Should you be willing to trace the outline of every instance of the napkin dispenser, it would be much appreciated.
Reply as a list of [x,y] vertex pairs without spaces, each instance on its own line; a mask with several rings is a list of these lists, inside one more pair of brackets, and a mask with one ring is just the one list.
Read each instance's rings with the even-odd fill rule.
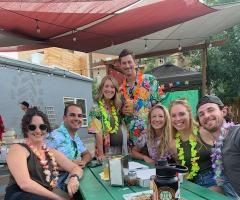
[[115,156],[111,158],[110,157],[109,162],[110,178],[110,182],[111,186],[124,186],[124,176],[128,171],[128,156]]

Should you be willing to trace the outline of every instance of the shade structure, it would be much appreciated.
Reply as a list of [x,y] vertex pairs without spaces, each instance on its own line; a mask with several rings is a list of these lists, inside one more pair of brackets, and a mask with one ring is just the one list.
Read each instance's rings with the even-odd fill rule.
[[24,50],[54,46],[57,47],[86,52],[90,52],[113,46],[145,36],[189,20],[217,11],[208,7],[196,0],[121,0],[85,2],[81,2],[71,1],[67,2],[63,0],[49,1],[40,1],[40,3],[33,3],[29,0],[22,1],[12,0],[10,1],[0,1],[0,25],[5,32],[13,33],[18,37],[23,37],[34,42],[30,45],[16,42],[12,45],[8,45],[0,42],[1,47],[0,51],[13,51]]
[[[178,51],[179,44],[182,51],[186,47],[207,42],[209,43],[211,41],[210,37],[227,29],[235,25],[240,24],[240,3],[235,4],[213,7],[217,11],[193,19],[159,31],[138,38],[121,44],[102,49],[97,51],[97,52],[101,53],[117,55],[120,53],[123,48],[127,48],[133,50],[137,57],[147,57],[150,55],[160,55],[169,52],[169,50]],[[147,50],[145,47],[147,44]]]

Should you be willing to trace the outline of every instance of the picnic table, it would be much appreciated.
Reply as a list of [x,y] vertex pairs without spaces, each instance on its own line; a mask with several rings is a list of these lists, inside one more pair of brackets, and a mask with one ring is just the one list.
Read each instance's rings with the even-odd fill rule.
[[[86,167],[84,170],[84,174],[82,179],[80,183],[80,191],[83,199],[86,200],[122,200],[124,194],[127,194],[135,192],[140,192],[145,191],[150,189],[138,186],[120,186],[118,187],[110,185],[109,181],[102,181],[99,174],[102,172],[102,167],[100,166],[94,168],[90,168]],[[185,200],[229,200],[230,198],[195,184],[186,180],[184,180],[180,188],[181,198]]]

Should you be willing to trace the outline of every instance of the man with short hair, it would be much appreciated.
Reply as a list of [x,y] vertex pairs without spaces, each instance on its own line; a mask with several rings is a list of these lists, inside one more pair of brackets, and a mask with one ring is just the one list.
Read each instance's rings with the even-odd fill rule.
[[223,128],[224,122],[224,115],[222,110],[224,106],[222,102],[218,97],[214,96],[204,96],[199,102],[197,106],[197,112],[200,125],[208,132],[204,133],[206,134],[210,133],[214,142],[215,147],[213,149],[212,159],[216,177],[216,180],[218,184],[223,186],[225,194],[232,197],[236,199],[240,199],[240,184],[239,180],[240,174],[240,126],[236,126],[228,127],[228,129]]
[[120,91],[123,97],[123,103],[124,105],[122,109],[124,120],[128,128],[130,134],[129,137],[135,144],[137,140],[141,140],[141,135],[146,134],[149,109],[158,102],[160,101],[160,98],[158,90],[158,86],[159,86],[158,82],[154,76],[148,74],[144,74],[138,69],[136,61],[134,56],[132,52],[126,49],[124,49],[119,55],[119,61],[121,70],[125,77],[125,79],[120,87]]
[[20,103],[21,109],[22,110],[25,112],[29,109],[29,103],[25,101],[23,101]]
[[[64,155],[75,163],[82,167],[86,167],[85,166],[92,158],[92,157],[90,153],[86,148],[80,138],[77,132],[80,127],[81,127],[82,123],[82,109],[79,105],[75,104],[70,104],[65,107],[64,111],[63,122],[58,129],[56,129],[47,136],[46,141],[48,146],[52,148],[54,148],[63,153]],[[62,189],[62,185],[67,176],[65,172],[60,174],[59,182],[59,184]]]

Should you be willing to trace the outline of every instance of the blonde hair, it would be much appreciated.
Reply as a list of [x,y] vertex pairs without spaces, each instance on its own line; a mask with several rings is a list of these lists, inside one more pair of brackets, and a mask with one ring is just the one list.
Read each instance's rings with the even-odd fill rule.
[[98,92],[95,98],[96,101],[102,100],[104,98],[103,93],[103,88],[106,81],[109,80],[112,82],[115,89],[115,94],[112,99],[113,101],[113,103],[116,108],[117,109],[121,108],[122,104],[121,97],[120,99],[119,86],[117,80],[113,77],[109,75],[106,75],[101,81],[101,82],[98,88]]
[[[193,117],[192,112],[192,111],[191,107],[186,99],[179,99],[172,101],[170,104],[169,109],[169,113],[171,113],[172,107],[175,105],[180,105],[184,106],[187,110],[189,114],[190,118],[190,129],[192,132],[193,134],[193,130],[196,126],[198,129],[199,125],[198,124]],[[173,137],[177,136],[176,135],[177,131],[172,125],[172,129]]]
[[152,127],[151,122],[151,115],[153,111],[154,110],[158,108],[162,110],[164,113],[165,123],[162,129],[162,133],[160,137],[160,143],[158,146],[157,153],[159,158],[165,155],[165,153],[167,153],[170,147],[170,143],[172,139],[171,123],[170,116],[168,111],[164,106],[160,104],[157,104],[151,108],[148,115],[148,126],[149,130],[148,133],[147,138],[150,144],[150,145],[154,143],[155,139],[155,129]]

